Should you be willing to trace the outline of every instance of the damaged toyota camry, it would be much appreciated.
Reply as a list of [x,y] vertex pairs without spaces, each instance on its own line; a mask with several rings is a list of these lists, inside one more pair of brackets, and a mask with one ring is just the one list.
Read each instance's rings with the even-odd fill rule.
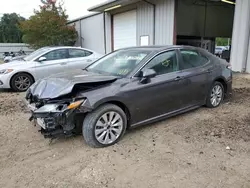
[[102,147],[109,146],[118,142],[122,137],[128,128],[150,123],[197,108],[204,105],[211,108],[219,107],[225,96],[231,94],[232,84],[232,72],[228,63],[221,59],[200,48],[180,46],[150,46],[146,47],[138,47],[121,49],[111,53],[98,60],[83,70],[77,70],[58,74],[35,82],[29,89],[26,94],[26,99],[32,114],[30,120],[34,120],[36,125],[41,126],[41,133],[47,138],[56,138],[62,136],[71,136],[82,132],[84,138],[87,144],[93,147]]

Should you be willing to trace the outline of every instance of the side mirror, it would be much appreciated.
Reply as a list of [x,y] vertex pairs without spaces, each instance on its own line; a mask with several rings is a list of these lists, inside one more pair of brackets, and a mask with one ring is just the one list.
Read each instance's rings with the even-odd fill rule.
[[145,69],[143,70],[142,71],[142,77],[145,78],[152,78],[156,76],[156,74],[155,70],[151,69]]
[[41,57],[37,60],[40,62],[46,61],[46,57]]
[[141,78],[140,82],[143,84],[148,83],[151,77],[152,78],[156,76],[156,72],[152,69],[145,69],[141,71]]

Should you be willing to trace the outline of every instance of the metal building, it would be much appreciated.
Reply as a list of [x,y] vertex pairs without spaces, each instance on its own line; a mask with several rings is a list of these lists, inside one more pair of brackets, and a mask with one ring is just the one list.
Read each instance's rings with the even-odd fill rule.
[[150,45],[165,45],[178,44],[198,46],[213,52],[215,47],[215,38],[218,37],[232,38],[231,63],[234,71],[246,72],[250,72],[250,24],[249,20],[250,16],[250,0],[156,0],[110,0],[106,2],[95,6],[89,9],[89,11],[97,12],[96,14],[70,22],[70,24],[75,24],[80,36],[77,44],[90,49],[103,53],[108,53],[119,48],[131,46]]

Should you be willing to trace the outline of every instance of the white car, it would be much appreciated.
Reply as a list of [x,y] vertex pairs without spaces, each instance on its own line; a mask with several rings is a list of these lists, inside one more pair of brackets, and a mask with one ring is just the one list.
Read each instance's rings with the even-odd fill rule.
[[227,47],[223,46],[216,46],[215,51],[215,55],[220,56],[222,55],[223,51],[227,50]]
[[85,67],[101,57],[102,55],[90,50],[77,47],[45,47],[35,51],[29,55],[21,59],[0,65],[0,88],[4,88],[6,89],[10,88],[16,91],[25,91],[36,81],[42,78],[48,77],[55,74],[71,70],[72,69],[84,69]]

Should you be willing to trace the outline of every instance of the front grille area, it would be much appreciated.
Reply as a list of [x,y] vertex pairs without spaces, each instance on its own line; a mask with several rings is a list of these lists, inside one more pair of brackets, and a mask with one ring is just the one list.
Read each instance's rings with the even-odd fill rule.
[[44,122],[45,122],[47,130],[48,129],[55,129],[56,127],[56,123],[55,118],[51,117],[46,117],[48,118],[44,118]]
[[66,123],[66,117],[62,114],[53,114],[52,116],[52,113],[50,117],[44,117],[43,119],[46,126],[46,129],[50,130],[57,129],[59,127],[64,127],[64,126]]

